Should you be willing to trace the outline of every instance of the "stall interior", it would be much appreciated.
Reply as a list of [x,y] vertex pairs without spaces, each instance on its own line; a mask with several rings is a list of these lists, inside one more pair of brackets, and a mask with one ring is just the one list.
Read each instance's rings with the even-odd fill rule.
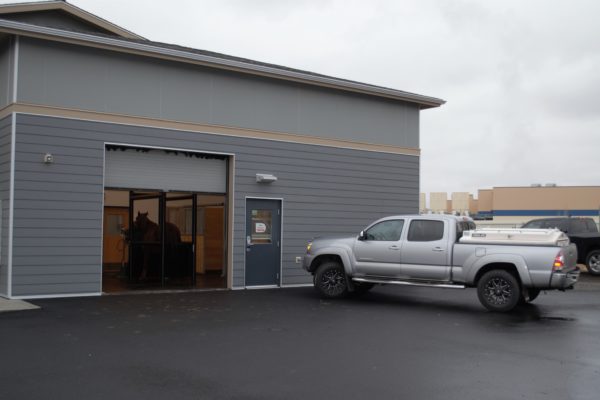
[[105,190],[103,245],[103,292],[114,292],[143,289],[206,288],[225,288],[227,280],[226,243],[226,196],[222,194],[208,194],[176,192]]

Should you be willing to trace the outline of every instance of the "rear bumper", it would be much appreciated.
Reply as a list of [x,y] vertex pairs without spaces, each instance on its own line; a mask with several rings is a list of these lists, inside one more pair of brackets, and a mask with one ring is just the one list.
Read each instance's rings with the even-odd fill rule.
[[554,272],[552,275],[550,284],[551,288],[560,290],[569,289],[573,287],[578,280],[580,274],[580,270],[577,266],[577,268],[569,272]]

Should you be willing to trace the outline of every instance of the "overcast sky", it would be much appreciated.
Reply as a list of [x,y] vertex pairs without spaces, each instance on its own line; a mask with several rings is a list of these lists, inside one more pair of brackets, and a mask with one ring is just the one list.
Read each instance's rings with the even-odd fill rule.
[[475,193],[478,188],[551,183],[562,185],[600,185],[600,15],[600,2],[592,0],[523,0],[517,1],[385,0],[169,0],[70,0],[73,4],[149,39],[234,55],[441,98],[448,102],[442,107],[423,111],[421,115],[421,191],[469,191]]

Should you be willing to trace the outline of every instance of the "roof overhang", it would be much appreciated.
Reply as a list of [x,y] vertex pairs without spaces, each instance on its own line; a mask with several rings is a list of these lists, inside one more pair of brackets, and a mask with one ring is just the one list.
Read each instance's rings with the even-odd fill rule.
[[269,66],[234,60],[153,45],[151,41],[147,43],[94,35],[57,29],[0,19],[0,31],[11,34],[69,43],[158,58],[206,66],[214,68],[231,70],[244,73],[336,89],[418,104],[420,109],[438,107],[446,103],[442,99],[351,81]]
[[126,38],[140,39],[144,38],[97,16],[64,1],[42,1],[38,2],[22,3],[0,5],[0,15],[7,13],[23,13],[41,11],[51,11],[58,10],[63,11],[75,17],[102,28],[107,31]]

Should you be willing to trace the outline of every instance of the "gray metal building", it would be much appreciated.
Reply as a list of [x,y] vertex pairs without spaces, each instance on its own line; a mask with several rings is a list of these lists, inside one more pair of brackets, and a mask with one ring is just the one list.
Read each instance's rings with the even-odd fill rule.
[[419,112],[444,103],[439,99],[225,55],[150,41],[62,1],[0,6],[0,296],[11,298],[96,295],[113,291],[160,288],[241,288],[303,285],[311,281],[298,262],[309,239],[317,235],[355,233],[372,220],[385,215],[419,212]]

